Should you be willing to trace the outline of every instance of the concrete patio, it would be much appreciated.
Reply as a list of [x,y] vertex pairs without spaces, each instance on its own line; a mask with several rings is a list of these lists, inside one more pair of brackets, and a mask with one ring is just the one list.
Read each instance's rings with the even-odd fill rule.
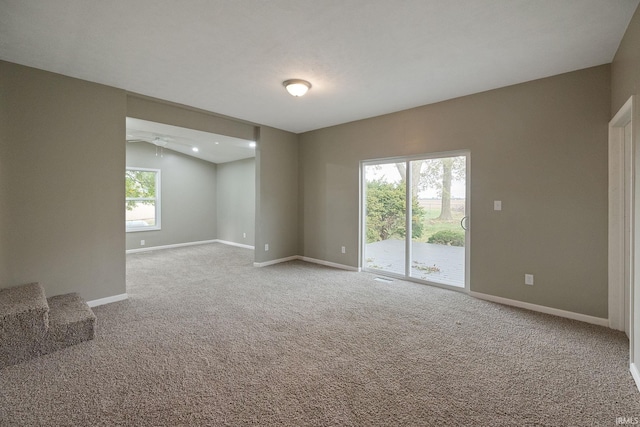
[[[417,242],[412,242],[412,248],[411,277],[431,282],[464,288],[465,266],[465,247],[459,247]],[[385,271],[405,275],[405,261],[404,257],[405,247],[405,240],[390,239],[373,243],[366,244],[364,268]]]

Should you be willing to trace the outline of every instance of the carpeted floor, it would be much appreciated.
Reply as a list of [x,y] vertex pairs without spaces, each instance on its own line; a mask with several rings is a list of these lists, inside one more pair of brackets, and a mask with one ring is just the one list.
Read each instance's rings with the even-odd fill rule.
[[617,417],[640,417],[640,395],[628,371],[628,342],[625,336],[609,329],[476,300],[464,294],[396,280],[391,283],[376,282],[373,275],[336,270],[296,261],[258,269],[252,266],[252,251],[217,244],[127,255],[129,300],[95,308],[98,324],[96,339],[0,371],[0,426],[113,426],[257,425],[312,426],[507,426],[516,425],[565,426],[615,426]]

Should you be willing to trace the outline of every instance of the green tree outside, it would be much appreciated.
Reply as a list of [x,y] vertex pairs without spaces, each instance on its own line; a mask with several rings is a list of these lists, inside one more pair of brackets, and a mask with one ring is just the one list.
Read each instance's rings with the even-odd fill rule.
[[[398,183],[390,183],[379,180],[367,182],[366,204],[367,244],[392,238],[405,238],[406,234],[405,207],[405,200],[406,196],[404,182]],[[412,238],[416,239],[422,237],[426,212],[418,203],[417,197],[412,197]]]
[[464,180],[466,172],[465,157],[461,156],[455,157],[425,160],[423,162],[425,167],[421,168],[420,179],[420,184],[421,188],[432,187],[436,189],[441,200],[441,207],[440,214],[437,219],[444,221],[450,221],[454,219],[452,214],[451,205],[451,188],[453,180]]
[[154,204],[156,197],[156,172],[151,171],[133,170],[126,170],[125,181],[126,209],[130,211],[134,209],[136,205],[140,203],[150,205]]

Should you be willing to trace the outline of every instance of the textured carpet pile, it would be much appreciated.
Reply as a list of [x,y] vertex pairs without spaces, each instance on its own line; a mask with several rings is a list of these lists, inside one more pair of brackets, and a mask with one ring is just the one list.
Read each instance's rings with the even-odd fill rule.
[[0,370],[6,367],[86,341],[94,338],[96,317],[83,299],[76,293],[55,296],[47,299],[42,285],[37,282],[0,290]]
[[615,426],[617,417],[640,417],[640,395],[628,371],[628,341],[623,334],[604,328],[477,300],[463,294],[397,280],[390,283],[377,282],[371,274],[342,271],[296,261],[262,268],[252,268],[253,251],[216,244],[127,255],[128,300],[94,308],[98,324],[95,340],[0,370],[0,426],[113,426],[260,425],[311,426],[491,426],[524,425],[559,426]]

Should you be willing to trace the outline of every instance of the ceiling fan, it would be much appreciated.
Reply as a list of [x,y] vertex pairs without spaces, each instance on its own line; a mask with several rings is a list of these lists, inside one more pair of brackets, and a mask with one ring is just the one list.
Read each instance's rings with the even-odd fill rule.
[[132,143],[137,142],[144,142],[153,144],[159,147],[165,147],[171,142],[176,142],[173,138],[166,136],[161,136],[153,134],[148,135],[142,133],[140,134],[135,134],[127,135],[127,141]]
[[127,131],[127,143],[137,143],[141,142],[148,143],[152,144],[156,146],[156,156],[163,157],[164,149],[170,142],[175,143],[174,139],[168,136],[149,133],[143,132],[132,132],[130,135]]

